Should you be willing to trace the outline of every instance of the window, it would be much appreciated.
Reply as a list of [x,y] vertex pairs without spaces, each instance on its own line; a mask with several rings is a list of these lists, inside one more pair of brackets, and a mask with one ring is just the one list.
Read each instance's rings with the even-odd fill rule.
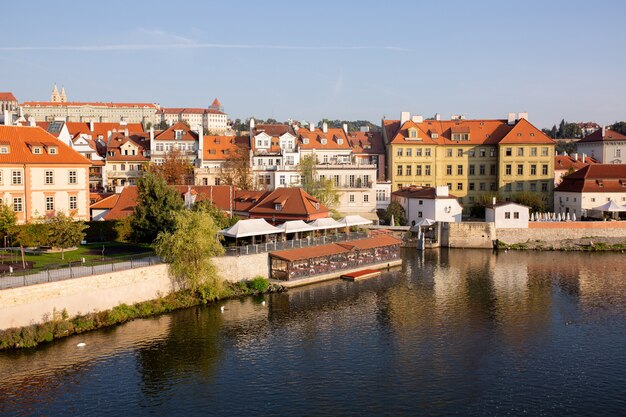
[[530,155],[533,156],[537,156],[537,148],[535,147],[531,147],[530,151]]
[[482,182],[480,183],[479,184],[479,190],[481,191],[485,191],[486,189],[486,184]]
[[57,148],[55,147],[51,147],[48,149],[48,153],[51,155],[53,155],[57,154]]
[[155,149],[157,150],[155,151],[162,152],[164,149],[164,147],[162,143],[157,143]]
[[403,156],[403,148],[398,148],[397,151],[397,156]]
[[13,200],[13,210],[16,212],[22,212],[23,210],[23,202],[22,197],[14,197]]
[[458,165],[457,168],[457,175],[463,175],[463,165]]
[[70,196],[69,199],[69,209],[72,210],[76,210],[77,208],[77,197],[75,196]]
[[452,191],[452,183],[447,183],[446,185],[450,191],[451,189]]
[[33,154],[41,154],[41,147],[34,147],[33,150]]
[[326,138],[322,138],[321,140],[321,144],[324,145],[328,144],[327,143],[327,139]]
[[481,149],[480,147],[479,152],[480,157],[485,157],[486,155],[486,149],[482,148]]
[[516,185],[516,190],[519,191],[523,191],[524,189],[524,183],[522,182],[517,182]]
[[423,200],[418,200],[418,205],[423,205]]
[[457,190],[463,190],[463,183],[457,183]]
[[431,148],[426,148],[425,151],[425,155],[426,157],[430,157],[431,155]]
[[422,218],[423,217],[423,213],[422,211],[418,211],[418,218]]
[[457,151],[457,155],[458,157],[462,157],[464,153],[463,149],[458,149]]
[[430,176],[431,174],[431,165],[425,165],[425,174],[426,176]]
[[515,219],[519,219],[519,212],[513,212],[513,218]]
[[496,183],[492,183],[494,182],[490,183],[490,191],[496,191],[497,189]]
[[469,156],[471,157],[475,157],[475,151],[476,150],[472,149],[468,151]]
[[517,156],[524,156],[524,148],[520,147],[517,150]]
[[46,211],[54,211],[54,197],[50,196],[45,197]]
[[469,165],[469,175],[475,175],[475,166],[473,165]]
[[364,194],[363,197],[363,201],[364,203],[368,203],[369,201],[369,196],[368,194]]
[[511,164],[507,164],[505,167],[505,175],[511,175],[512,173],[512,168]]
[[505,192],[510,192],[512,189],[511,183],[507,183],[506,185],[505,183]]
[[386,199],[386,194],[385,190],[378,189],[377,191],[376,189],[376,200],[379,201],[385,201]]
[[542,156],[549,156],[549,148],[547,147],[542,147]]
[[47,185],[54,184],[54,172],[51,170],[46,170],[45,173],[45,184]]
[[413,129],[412,129],[408,132],[410,133],[410,137],[413,138],[417,138],[417,131]]
[[9,152],[9,147],[7,146],[1,146],[0,149],[0,154],[8,154]]
[[407,165],[406,168],[406,174],[407,176],[411,176],[412,174],[412,167],[411,165]]
[[469,185],[469,191],[474,191],[475,189],[475,184],[472,182],[470,182]]
[[621,158],[621,150],[620,148],[616,148],[615,151],[615,157],[619,158],[620,156]]
[[549,165],[546,164],[542,165],[542,175],[548,175],[548,166]]
[[126,169],[126,168],[125,164],[121,164],[120,166],[120,170],[123,171],[127,170]]
[[407,157],[411,157],[412,155],[412,148],[407,148],[406,151],[406,155]]
[[517,174],[519,175],[523,175],[524,169],[524,168],[523,164],[518,164],[517,167]]
[[279,178],[279,183],[280,185],[284,185],[286,184],[285,175],[280,175]]
[[178,140],[182,139],[183,131],[179,130],[175,130],[175,139]]
[[496,175],[496,172],[497,168],[495,164],[491,164],[493,165],[490,165],[490,175]]
[[416,156],[421,157],[422,155],[422,148],[416,148]]
[[349,201],[350,203],[354,203],[355,199],[355,198],[354,194],[349,194]]
[[77,171],[75,170],[70,170],[68,173],[68,183],[71,184],[77,184]]
[[22,172],[20,171],[12,171],[12,185],[21,185],[22,183]]
[[512,148],[506,148],[505,151],[505,155],[508,156],[512,156]]
[[422,174],[422,165],[416,165],[416,174],[417,176],[421,176]]
[[505,219],[510,219],[511,217],[511,213],[509,212],[505,212]]
[[530,175],[534,175],[533,176],[537,175],[537,166],[536,164],[532,164],[530,167]]
[[490,155],[491,157],[495,157],[496,153],[496,149],[495,148],[491,148],[490,151]]
[[397,174],[398,176],[402,176],[403,174],[403,167],[402,165],[398,165],[397,168]]
[[479,168],[479,174],[481,175],[485,175],[485,170],[486,166],[484,165],[480,165]]
[[0,170],[0,185],[4,184],[3,183],[3,179],[2,170]]
[[544,182],[541,185],[541,191],[543,192],[547,192],[548,190],[548,183]]
[[452,157],[452,148],[451,150],[450,148],[446,150],[446,156],[448,157]]
[[447,165],[446,168],[446,174],[448,175],[452,175],[452,165]]
[[530,191],[535,192],[537,191],[537,184],[533,182],[531,182],[530,185]]

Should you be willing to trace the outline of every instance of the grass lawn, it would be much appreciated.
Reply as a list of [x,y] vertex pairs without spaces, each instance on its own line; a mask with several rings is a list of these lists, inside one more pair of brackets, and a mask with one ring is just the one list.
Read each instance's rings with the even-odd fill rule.
[[[107,243],[81,245],[76,250],[66,251],[64,255],[64,260],[61,259],[61,252],[34,254],[25,252],[25,260],[28,262],[33,262],[33,268],[40,268],[50,265],[65,264],[69,262],[79,262],[83,257],[87,260],[100,260],[104,257],[107,260],[148,252],[153,252],[152,248],[148,245],[142,244],[130,244],[113,242]],[[13,262],[21,263],[21,255],[19,251],[13,251]],[[8,263],[11,259],[8,253],[0,249],[4,263]]]

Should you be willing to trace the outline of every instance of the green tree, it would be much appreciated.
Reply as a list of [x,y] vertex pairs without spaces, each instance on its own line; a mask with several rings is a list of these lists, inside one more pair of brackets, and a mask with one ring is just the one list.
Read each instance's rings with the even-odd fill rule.
[[158,173],[164,178],[169,185],[189,185],[193,184],[194,167],[188,159],[184,157],[181,150],[174,148],[165,153],[163,161],[160,165],[152,164],[148,164],[148,170]]
[[173,214],[182,210],[183,206],[183,200],[179,194],[178,191],[168,186],[164,178],[159,174],[152,172],[147,172],[138,180],[137,187],[138,197],[131,223],[132,231],[132,239],[137,242],[152,243],[157,236],[161,231],[171,232],[174,228],[174,221]]
[[532,212],[541,212],[545,211],[546,207],[546,203],[543,199],[541,195],[536,193],[530,192],[521,192],[513,195],[511,200],[516,203],[528,206]]
[[383,218],[387,224],[391,225],[392,216],[394,220],[394,224],[391,226],[403,226],[407,224],[407,220],[404,208],[396,201],[390,203],[384,213]]
[[48,245],[54,247],[61,249],[61,259],[64,259],[64,251],[71,247],[78,246],[85,236],[84,230],[88,227],[83,221],[75,221],[70,217],[61,212],[46,220],[48,232]]
[[47,245],[48,239],[47,223],[31,223],[33,222],[20,225],[16,225],[10,233],[13,238],[13,242],[19,245],[22,259],[22,265],[25,270],[26,267],[24,249],[26,247],[36,247],[44,245]]
[[192,210],[206,213],[212,218],[216,226],[220,230],[229,227],[235,224],[239,219],[239,217],[235,216],[230,217],[229,215],[207,200],[203,200],[198,202],[194,204]]
[[163,231],[159,233],[154,245],[156,253],[168,263],[170,272],[182,288],[186,288],[196,291],[206,286],[217,295],[219,291],[221,283],[211,260],[212,256],[219,256],[225,252],[217,237],[218,228],[210,215],[202,210],[195,211],[183,210],[173,214],[174,227],[172,231]]
[[223,164],[220,168],[218,175],[221,184],[226,185],[231,185],[242,190],[254,190],[255,186],[252,174],[252,170],[250,158],[250,149],[246,146],[241,145],[237,147],[235,152],[230,153]]
[[474,203],[470,209],[470,217],[477,219],[485,219],[485,207],[489,205],[493,204],[494,198],[496,202],[501,201],[501,196],[496,192],[487,192],[479,194],[475,198]]
[[298,170],[301,178],[301,185],[304,191],[317,199],[332,211],[335,210],[339,202],[339,193],[335,187],[333,182],[331,179],[327,178],[322,179],[318,178],[316,169],[317,159],[316,155],[311,154],[301,158],[298,166]]
[[617,121],[611,126],[611,130],[612,130],[621,134],[626,135],[626,122],[622,121],[617,122]]
[[16,214],[11,207],[0,202],[0,239],[4,239],[9,233],[15,225],[17,220]]

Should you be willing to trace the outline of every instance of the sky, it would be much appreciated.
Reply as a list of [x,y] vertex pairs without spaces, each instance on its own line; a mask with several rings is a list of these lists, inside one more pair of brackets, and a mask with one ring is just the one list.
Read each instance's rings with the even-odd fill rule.
[[463,114],[472,119],[506,118],[508,112],[529,112],[530,122],[543,129],[561,121],[594,121],[603,125],[626,119],[626,32],[623,28],[626,2],[620,0],[466,1],[257,1],[105,1],[93,2],[33,0],[26,6],[3,6],[2,39],[0,46],[0,91],[12,91],[19,101],[48,101],[54,83],[65,86],[70,101],[154,102],[166,107],[207,107],[217,96],[231,119],[248,117],[318,121],[322,119],[369,120],[379,125],[381,118],[398,119],[402,110],[425,116]]

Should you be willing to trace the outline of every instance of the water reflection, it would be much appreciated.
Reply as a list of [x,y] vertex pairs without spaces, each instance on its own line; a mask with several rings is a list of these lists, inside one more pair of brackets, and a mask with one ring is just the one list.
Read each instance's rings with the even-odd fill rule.
[[[89,402],[107,392],[106,407],[113,414],[176,413],[191,414],[242,414],[246,413],[301,414],[408,414],[419,410],[432,414],[456,414],[539,413],[548,407],[555,414],[600,414],[623,409],[622,393],[626,387],[623,345],[626,340],[623,324],[626,313],[626,257],[618,254],[540,253],[445,250],[420,253],[405,251],[403,266],[383,273],[380,277],[355,283],[338,280],[262,297],[227,301],[221,313],[219,306],[199,307],[63,340],[39,350],[0,354],[0,369],[5,378],[0,384],[0,411],[55,415],[73,407],[80,414],[101,414],[101,404]],[[87,349],[76,349],[77,341],[86,341]],[[234,391],[243,401],[232,401]]]

